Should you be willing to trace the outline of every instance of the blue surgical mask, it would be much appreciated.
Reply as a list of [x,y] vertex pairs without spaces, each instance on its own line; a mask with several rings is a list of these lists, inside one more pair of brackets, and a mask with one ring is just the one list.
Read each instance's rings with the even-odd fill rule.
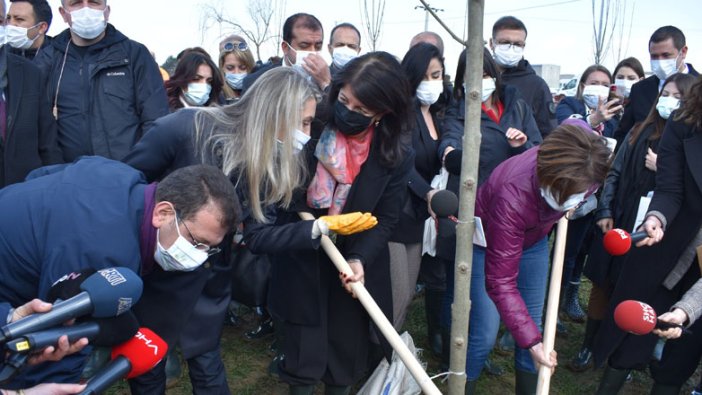
[[670,96],[660,96],[656,105],[656,109],[661,117],[667,120],[675,109],[679,108],[680,104],[680,100],[674,97]]
[[249,74],[245,73],[226,73],[225,76],[227,84],[233,89],[235,90],[239,90],[243,89],[243,84],[244,78]]
[[295,129],[293,133],[293,139],[294,137],[293,145],[295,152],[300,152],[311,138],[310,136],[306,134],[302,131],[298,129]]
[[195,106],[202,106],[208,101],[211,90],[210,84],[206,83],[189,83],[186,92],[184,92],[184,96],[188,104]]

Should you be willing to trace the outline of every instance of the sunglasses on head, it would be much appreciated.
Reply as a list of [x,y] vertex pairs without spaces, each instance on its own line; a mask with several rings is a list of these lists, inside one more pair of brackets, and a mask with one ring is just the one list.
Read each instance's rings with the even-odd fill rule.
[[223,45],[223,49],[226,51],[232,51],[234,50],[245,51],[249,48],[245,42],[228,42]]

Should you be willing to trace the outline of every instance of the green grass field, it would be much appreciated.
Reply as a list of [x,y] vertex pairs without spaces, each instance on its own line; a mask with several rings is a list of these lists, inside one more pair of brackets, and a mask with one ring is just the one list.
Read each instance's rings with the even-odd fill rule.
[[[244,338],[243,334],[256,326],[252,315],[243,315],[240,326],[225,326],[222,343],[224,360],[228,371],[228,381],[233,394],[287,394],[287,386],[268,375],[267,368],[272,356],[268,350],[273,338],[250,341]],[[603,369],[593,370],[582,373],[573,373],[566,368],[567,362],[577,351],[580,345],[585,324],[566,322],[569,334],[557,338],[556,344],[559,366],[551,382],[551,394],[594,394]],[[499,377],[483,374],[478,383],[478,394],[488,394],[492,395],[513,393],[514,378],[512,356],[504,356],[493,353],[491,359],[497,364],[505,369],[506,373]],[[404,329],[409,331],[418,347],[427,347],[424,322],[423,299],[420,295],[414,300]],[[622,395],[648,394],[651,382],[647,372],[634,372],[633,380],[625,385]],[[167,395],[186,395],[193,394],[186,371],[176,386],[167,391]],[[429,352],[423,352],[422,359],[427,363],[429,375],[439,374],[439,360]],[[107,393],[111,395],[127,395],[129,391],[124,383],[120,383]],[[689,394],[692,388],[699,378],[699,370],[684,388],[683,394]],[[581,288],[581,303],[585,303],[590,288],[587,283]],[[436,381],[439,388],[445,393],[447,389],[445,382]],[[323,390],[320,385],[316,393],[323,394]]]

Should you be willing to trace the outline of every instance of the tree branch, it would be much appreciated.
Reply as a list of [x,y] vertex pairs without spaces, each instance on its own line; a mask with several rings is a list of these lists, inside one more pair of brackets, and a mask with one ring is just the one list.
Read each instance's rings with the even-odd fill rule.
[[467,41],[465,41],[454,33],[439,17],[432,9],[425,0],[419,0],[422,4],[426,11],[428,11],[432,16],[449,34],[453,38],[463,46],[467,46]]

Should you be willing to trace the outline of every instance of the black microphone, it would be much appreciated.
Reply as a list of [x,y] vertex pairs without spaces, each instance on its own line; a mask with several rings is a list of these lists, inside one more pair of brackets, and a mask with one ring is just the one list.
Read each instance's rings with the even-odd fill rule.
[[444,156],[444,168],[451,174],[456,175],[460,175],[462,164],[462,149],[454,149]]
[[86,279],[80,286],[82,292],[71,298],[54,304],[50,312],[30,315],[0,328],[0,343],[31,333],[57,326],[71,319],[85,315],[90,314],[94,317],[100,318],[117,316],[129,310],[133,304],[137,302],[142,294],[143,284],[138,275],[128,268],[120,267],[101,269]]
[[437,219],[437,232],[440,237],[445,237],[454,235],[456,231],[456,225],[457,221],[455,217],[457,213],[459,203],[456,194],[448,190],[440,190],[433,195],[431,199],[430,206],[432,210],[436,215]]
[[131,311],[127,312],[116,317],[93,319],[86,322],[30,333],[7,342],[6,349],[15,353],[27,353],[42,349],[48,346],[57,346],[59,338],[65,334],[68,338],[68,342],[72,343],[84,337],[88,339],[92,345],[105,347],[109,347],[128,341],[139,330],[139,324],[137,318]]

